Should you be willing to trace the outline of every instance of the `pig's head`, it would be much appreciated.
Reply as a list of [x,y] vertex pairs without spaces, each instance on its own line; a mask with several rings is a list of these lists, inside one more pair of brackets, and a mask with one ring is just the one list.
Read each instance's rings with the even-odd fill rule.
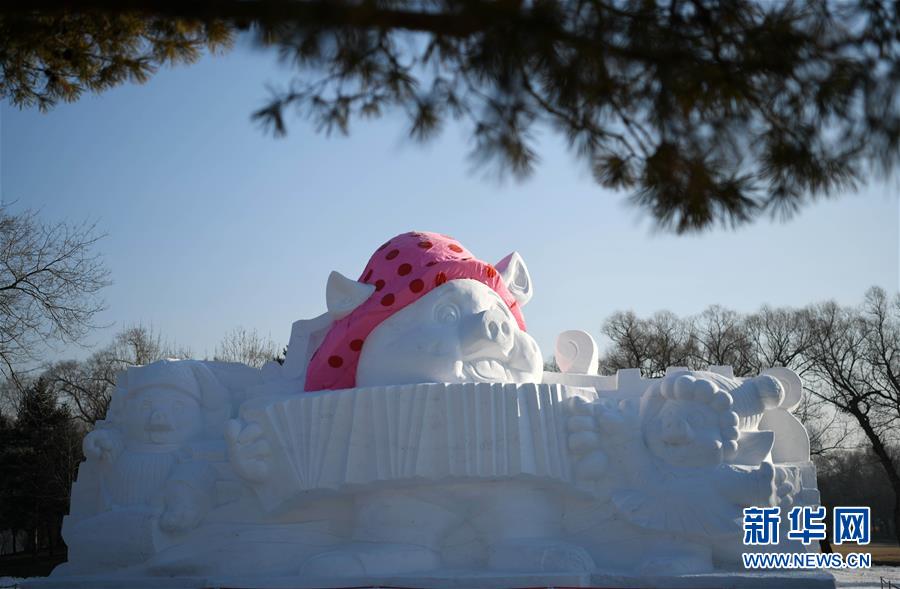
[[540,352],[534,339],[520,328],[506,304],[492,289],[473,279],[460,279],[447,282],[385,320],[367,338],[359,360],[356,380],[357,386],[435,382],[538,382],[543,369]]
[[288,377],[303,378],[305,391],[366,386],[431,382],[540,382],[543,360],[536,342],[527,334],[520,310],[532,296],[531,281],[522,257],[513,252],[494,266],[476,259],[454,239],[440,234],[416,232],[403,234],[388,241],[373,255],[357,282],[332,272],[326,291],[328,313],[313,320],[295,323],[285,367]]

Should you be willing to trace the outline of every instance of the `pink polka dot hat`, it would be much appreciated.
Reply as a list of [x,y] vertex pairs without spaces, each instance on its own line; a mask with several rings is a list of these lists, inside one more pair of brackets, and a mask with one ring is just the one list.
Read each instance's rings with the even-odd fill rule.
[[508,306],[521,329],[525,331],[525,323],[517,302],[504,283],[498,271],[490,264],[474,258],[472,254],[454,239],[445,235],[427,232],[408,232],[395,237],[385,243],[373,254],[359,278],[359,282],[374,285],[375,289],[372,295],[348,315],[334,322],[322,343],[311,358],[306,374],[305,391],[351,388],[355,386],[357,366],[366,337],[384,320],[446,282],[457,279],[471,279],[479,281],[494,290]]

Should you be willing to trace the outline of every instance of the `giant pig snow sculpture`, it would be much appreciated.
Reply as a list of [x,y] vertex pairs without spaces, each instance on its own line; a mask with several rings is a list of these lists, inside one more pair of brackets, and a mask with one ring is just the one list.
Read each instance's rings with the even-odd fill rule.
[[[479,260],[452,238],[434,233],[407,233],[389,240],[374,253],[356,283],[332,272],[327,289],[328,312],[324,318],[296,324],[285,371],[303,381],[305,390],[344,389],[349,413],[358,408],[369,412],[373,404],[395,402],[384,423],[354,423],[351,427],[333,428],[326,434],[334,458],[343,464],[344,455],[353,457],[354,446],[369,446],[370,456],[359,463],[412,458],[390,442],[380,448],[370,440],[369,427],[387,430],[406,413],[421,412],[422,419],[398,427],[397,436],[448,467],[442,470],[432,461],[414,465],[406,472],[372,473],[367,479],[363,465],[334,479],[310,479],[307,461],[310,443],[284,451],[280,462],[271,460],[272,441],[281,434],[273,410],[301,421],[314,404],[338,404],[343,396],[336,392],[323,399],[265,401],[267,416],[254,415],[253,407],[243,411],[250,422],[245,428],[232,424],[229,435],[235,469],[260,488],[261,499],[271,508],[302,491],[331,487],[352,494],[354,521],[347,542],[308,561],[301,571],[308,577],[364,576],[432,572],[442,567],[441,546],[450,531],[471,521],[486,549],[490,568],[519,572],[549,571],[586,572],[594,566],[586,551],[561,539],[562,504],[552,499],[552,490],[518,479],[527,475],[563,480],[564,464],[528,465],[538,447],[527,448],[523,465],[521,441],[507,437],[506,423],[519,432],[519,404],[532,402],[536,418],[543,398],[551,419],[551,404],[566,398],[561,389],[452,386],[458,383],[538,383],[542,376],[542,358],[536,342],[526,333],[521,309],[532,296],[531,280],[520,255],[513,253],[494,266]],[[498,431],[493,422],[472,433],[473,441],[497,450],[490,458],[505,465],[478,471],[477,459],[443,443],[466,435],[436,411],[458,412],[462,419],[494,416],[490,406],[482,412],[477,403],[494,400],[505,426]],[[389,490],[352,491],[351,486],[393,484]],[[465,402],[474,401],[472,415],[466,415]],[[302,461],[293,481],[284,479]],[[489,490],[482,485],[485,479],[498,481]],[[341,408],[330,407],[327,412],[341,414]],[[507,461],[520,463],[509,469]],[[454,459],[461,467],[453,472]]]
[[[414,585],[428,578],[520,576],[508,582],[521,585],[638,586],[640,578],[700,573],[736,566],[743,506],[813,504],[818,500],[805,430],[789,412],[799,399],[799,380],[784,368],[753,379],[737,379],[726,372],[691,372],[675,369],[664,379],[643,379],[628,370],[612,376],[596,375],[596,345],[585,332],[566,332],[556,358],[566,373],[543,373],[540,349],[526,331],[522,309],[532,296],[532,282],[522,257],[514,252],[493,266],[476,258],[455,239],[436,233],[412,232],[394,237],[375,251],[356,281],[333,271],[326,285],[326,314],[294,323],[285,365],[270,363],[261,370],[217,363],[164,362],[129,370],[115,393],[109,418],[85,441],[86,462],[82,465],[65,528],[71,562],[54,573],[56,579],[102,573],[104,578],[180,576],[195,578],[188,586],[253,585],[260,577],[287,576],[291,585],[320,587],[378,583]],[[809,577],[808,586],[832,586],[828,577]],[[804,546],[781,544],[779,550],[805,550]]]

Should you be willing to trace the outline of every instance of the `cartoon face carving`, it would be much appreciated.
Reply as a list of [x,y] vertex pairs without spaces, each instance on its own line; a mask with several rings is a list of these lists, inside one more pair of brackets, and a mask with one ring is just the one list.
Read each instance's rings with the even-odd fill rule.
[[118,386],[111,400],[109,417],[127,447],[154,446],[178,446],[202,436],[215,435],[222,430],[231,410],[229,394],[208,368],[198,361],[162,360],[145,366],[133,367],[119,376]]
[[475,280],[459,279],[444,284],[382,322],[368,337],[361,353],[357,374],[357,386],[366,386],[428,382],[539,382],[542,371],[542,358],[536,342],[520,328],[506,304],[492,289]]
[[667,400],[659,413],[649,420],[645,427],[645,439],[648,446],[655,455],[674,465],[693,467],[719,464],[722,458],[722,439],[717,415],[709,406],[692,401]]
[[131,397],[125,402],[121,418],[127,441],[141,445],[180,445],[199,434],[203,425],[202,411],[198,401],[181,391],[159,387],[153,387],[142,390]]
[[642,400],[641,413],[642,431],[645,443],[654,456],[673,466],[694,468],[714,466],[733,456],[737,450],[738,428],[738,415],[732,411],[732,400],[729,394],[720,390],[710,381],[685,375],[674,379],[664,379],[660,384],[649,389]]

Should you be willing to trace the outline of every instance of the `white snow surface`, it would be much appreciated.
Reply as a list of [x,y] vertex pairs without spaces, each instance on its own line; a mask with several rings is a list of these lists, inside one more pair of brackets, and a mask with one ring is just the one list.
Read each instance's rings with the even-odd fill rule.
[[[831,571],[835,578],[837,587],[841,589],[847,588],[860,589],[882,589],[881,579],[892,582],[895,587],[900,587],[900,567],[886,566],[874,566],[867,569],[857,569],[835,570]],[[883,585],[886,589],[887,584]]]
[[[874,566],[868,569],[848,570],[836,570],[832,572],[836,579],[837,589],[881,589],[888,586],[881,584],[881,580],[891,581],[895,587],[900,587],[900,567],[882,566]],[[11,577],[0,577],[0,589],[15,589],[23,579]]]

